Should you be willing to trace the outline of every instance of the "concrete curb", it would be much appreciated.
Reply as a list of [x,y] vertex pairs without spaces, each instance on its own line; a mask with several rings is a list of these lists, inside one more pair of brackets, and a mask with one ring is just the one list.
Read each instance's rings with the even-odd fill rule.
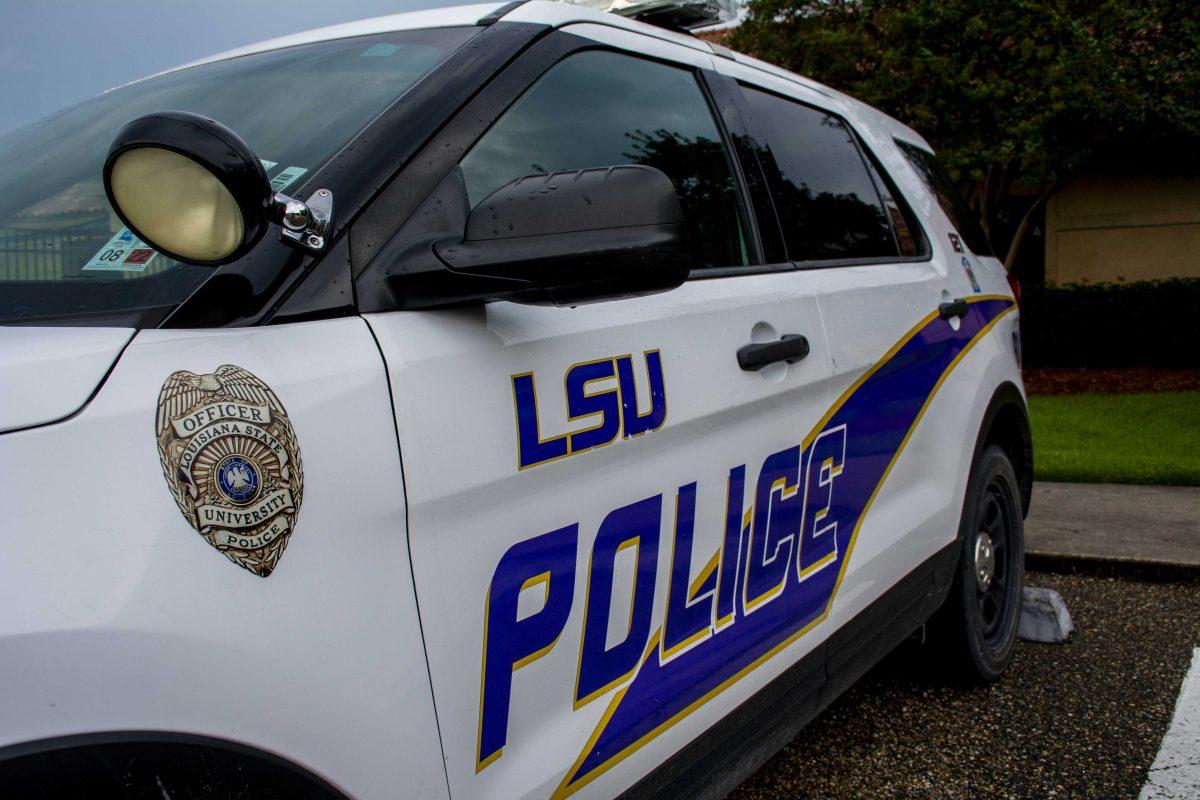
[[1191,583],[1200,582],[1200,565],[1120,557],[1109,557],[1047,552],[1026,552],[1025,570],[1063,574],[1079,574],[1100,577],[1120,578],[1162,583]]
[[1200,580],[1200,487],[1184,487],[1035,482],[1033,500],[1025,525],[1026,563],[1028,569],[1070,574],[1076,573],[1159,582],[1195,582]]

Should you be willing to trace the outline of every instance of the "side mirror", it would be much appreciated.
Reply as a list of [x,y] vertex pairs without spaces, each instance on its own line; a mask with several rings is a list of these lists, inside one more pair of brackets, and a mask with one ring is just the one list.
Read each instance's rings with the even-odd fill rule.
[[214,120],[188,112],[161,112],[136,119],[123,128],[111,144],[102,172],[107,197],[125,226],[153,248],[178,261],[215,267],[240,258],[261,239],[272,221],[282,226],[285,240],[311,250],[323,250],[332,212],[332,193],[319,189],[306,204],[273,191],[260,160],[236,133]]
[[568,305],[654,293],[678,287],[688,277],[689,261],[682,210],[673,183],[663,172],[648,166],[626,165],[522,177],[508,183],[480,202],[467,218],[465,236],[461,242],[435,244],[435,253],[450,270],[463,276],[490,279],[487,283],[526,287],[491,295],[528,302]]

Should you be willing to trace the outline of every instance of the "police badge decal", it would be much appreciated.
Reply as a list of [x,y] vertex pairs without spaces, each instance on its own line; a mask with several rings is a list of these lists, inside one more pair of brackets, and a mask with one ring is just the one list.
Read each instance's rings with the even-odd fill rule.
[[186,371],[174,371],[163,383],[157,403],[156,436],[164,477],[185,519],[213,546],[231,561],[263,578],[272,573],[291,535],[302,500],[303,470],[296,436],[281,402],[269,387],[249,371],[235,365],[222,365],[210,374],[199,375]]

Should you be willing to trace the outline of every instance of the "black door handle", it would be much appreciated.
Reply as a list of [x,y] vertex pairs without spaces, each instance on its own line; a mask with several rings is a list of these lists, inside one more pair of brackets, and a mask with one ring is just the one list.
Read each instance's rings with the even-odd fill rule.
[[938,305],[939,316],[943,319],[948,320],[952,318],[965,316],[968,309],[968,304],[966,299],[960,298],[950,302],[944,302]]
[[745,345],[737,351],[738,364],[744,371],[757,371],[772,363],[784,361],[790,364],[798,362],[810,353],[809,343],[805,336],[796,334],[784,334],[779,341]]

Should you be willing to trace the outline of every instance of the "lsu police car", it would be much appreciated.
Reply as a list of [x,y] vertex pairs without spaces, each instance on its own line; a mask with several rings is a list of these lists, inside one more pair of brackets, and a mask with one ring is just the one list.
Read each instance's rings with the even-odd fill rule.
[[694,6],[647,3],[624,16],[540,0],[397,15],[269,41],[119,88],[0,140],[0,470],[0,777],[9,795],[422,798],[702,797],[723,795],[898,643],[923,629],[962,677],[995,681],[1012,655],[1022,581],[1022,520],[1030,499],[1031,449],[1020,371],[1017,305],[1004,273],[917,132],[836,91],[672,29],[697,22]]

